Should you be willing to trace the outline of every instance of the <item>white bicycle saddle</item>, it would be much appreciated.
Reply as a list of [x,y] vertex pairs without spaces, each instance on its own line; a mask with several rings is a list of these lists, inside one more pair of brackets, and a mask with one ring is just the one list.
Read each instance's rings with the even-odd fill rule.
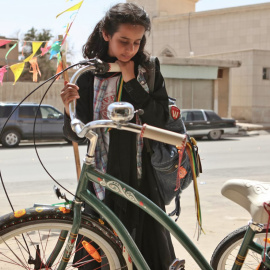
[[253,222],[261,223],[264,224],[268,222],[268,214],[263,205],[264,202],[269,203],[270,201],[270,182],[261,182],[250,180],[232,179],[225,182],[221,190],[222,195],[233,201],[241,206],[247,210],[251,215]]

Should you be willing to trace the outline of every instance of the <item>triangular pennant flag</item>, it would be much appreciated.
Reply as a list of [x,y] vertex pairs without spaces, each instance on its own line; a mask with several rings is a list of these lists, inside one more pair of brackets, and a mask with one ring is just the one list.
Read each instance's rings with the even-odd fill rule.
[[56,16],[56,18],[64,13],[69,11],[73,11],[78,10],[81,6],[84,0],[82,1],[68,9],[60,13]]
[[50,60],[53,58],[51,57],[60,52],[61,46],[61,41],[57,41],[53,43],[50,50],[50,55],[51,53],[50,58]]
[[19,78],[24,68],[25,62],[21,62],[23,63],[18,63],[11,66],[10,67],[10,68],[12,71],[14,75],[14,79],[15,79],[13,84],[14,86],[16,82]]
[[32,52],[33,50],[32,54],[25,59],[24,62],[29,62],[33,57],[36,53],[42,44],[44,42],[32,42]]
[[62,41],[61,45],[63,45],[64,44],[67,37],[70,29],[72,25],[73,22],[71,22],[71,24],[67,27],[66,32],[66,33],[63,40]]
[[0,40],[0,47],[11,42],[11,40]]
[[6,67],[7,66],[2,66],[4,67],[0,68],[0,81],[1,85],[3,85],[2,81],[3,83],[4,73],[6,73],[7,72]]
[[42,54],[41,52],[41,56],[45,55],[49,50],[51,47],[52,46],[48,46],[47,47],[48,43],[47,41],[45,45],[42,49],[41,47]]
[[38,73],[40,77],[41,75],[41,73],[38,65],[37,58],[38,57],[36,57],[32,58],[29,62],[31,64],[30,71],[32,74],[33,72],[33,82],[37,82],[38,77]]
[[[59,63],[57,67],[56,74],[60,73],[63,69],[63,66],[62,61],[60,62]],[[56,80],[59,80],[61,76],[58,76]]]
[[77,11],[75,12],[74,12],[70,15],[70,19],[76,14],[79,12]]
[[16,47],[17,43],[15,43],[9,50],[6,55],[5,58],[7,61],[7,57],[12,50]]

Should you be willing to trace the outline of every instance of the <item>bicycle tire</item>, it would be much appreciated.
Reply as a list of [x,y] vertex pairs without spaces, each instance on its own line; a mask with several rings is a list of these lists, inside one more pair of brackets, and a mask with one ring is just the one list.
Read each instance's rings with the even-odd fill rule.
[[[48,259],[54,248],[62,230],[68,231],[72,228],[73,212],[63,207],[34,207],[8,214],[0,218],[0,269],[13,270],[15,265],[19,269],[26,269],[30,270],[41,269],[57,269],[62,256],[65,245],[59,253],[57,258],[53,264],[49,267],[47,263]],[[127,263],[122,251],[123,247],[121,242],[111,229],[107,227],[105,221],[83,215],[79,233],[89,244],[100,247],[96,249],[102,258],[101,269],[127,269]],[[92,269],[91,264],[98,264],[87,252],[88,258],[74,262],[72,257],[66,269],[77,269],[79,265],[86,265],[86,269]],[[42,263],[38,267],[28,263],[29,255],[28,249],[33,259],[41,259]],[[25,244],[24,240],[28,242],[28,248]],[[77,250],[72,255],[73,258]],[[65,241],[67,243],[68,236]]]
[[[239,249],[242,242],[248,226],[244,226],[234,231],[225,237],[219,244],[216,248],[212,256],[210,264],[214,270],[231,270],[233,265]],[[241,269],[244,270],[256,269],[260,263],[262,259],[261,254],[257,254],[255,251],[249,250],[244,263]],[[265,242],[263,241],[264,237],[265,239],[266,229],[264,229],[260,232],[256,232],[254,240],[264,246]]]

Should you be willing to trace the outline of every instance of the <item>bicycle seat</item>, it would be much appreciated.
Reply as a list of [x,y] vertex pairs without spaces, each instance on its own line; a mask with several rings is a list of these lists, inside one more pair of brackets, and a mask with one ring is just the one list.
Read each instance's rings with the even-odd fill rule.
[[264,202],[269,203],[270,201],[270,182],[260,182],[251,180],[235,179],[227,180],[222,187],[221,191],[222,195],[226,197],[241,206],[248,211],[251,215],[253,222],[261,223],[264,224],[268,222],[268,214],[264,208],[263,204]]

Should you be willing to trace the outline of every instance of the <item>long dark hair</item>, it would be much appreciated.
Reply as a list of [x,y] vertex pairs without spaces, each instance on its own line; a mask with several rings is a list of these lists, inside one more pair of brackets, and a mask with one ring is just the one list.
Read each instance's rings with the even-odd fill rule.
[[[119,3],[114,6],[107,11],[103,19],[98,22],[88,39],[82,50],[84,58],[88,59],[96,57],[103,59],[107,55],[108,47],[108,42],[103,39],[102,32],[103,31],[108,35],[113,36],[114,33],[118,31],[120,24],[129,24],[140,25],[144,26],[146,32],[151,30],[151,25],[149,17],[145,10],[135,4],[131,3]],[[146,39],[144,34],[140,44],[139,49],[135,57],[142,66],[145,66],[145,64],[149,58],[148,54],[144,50]]]

